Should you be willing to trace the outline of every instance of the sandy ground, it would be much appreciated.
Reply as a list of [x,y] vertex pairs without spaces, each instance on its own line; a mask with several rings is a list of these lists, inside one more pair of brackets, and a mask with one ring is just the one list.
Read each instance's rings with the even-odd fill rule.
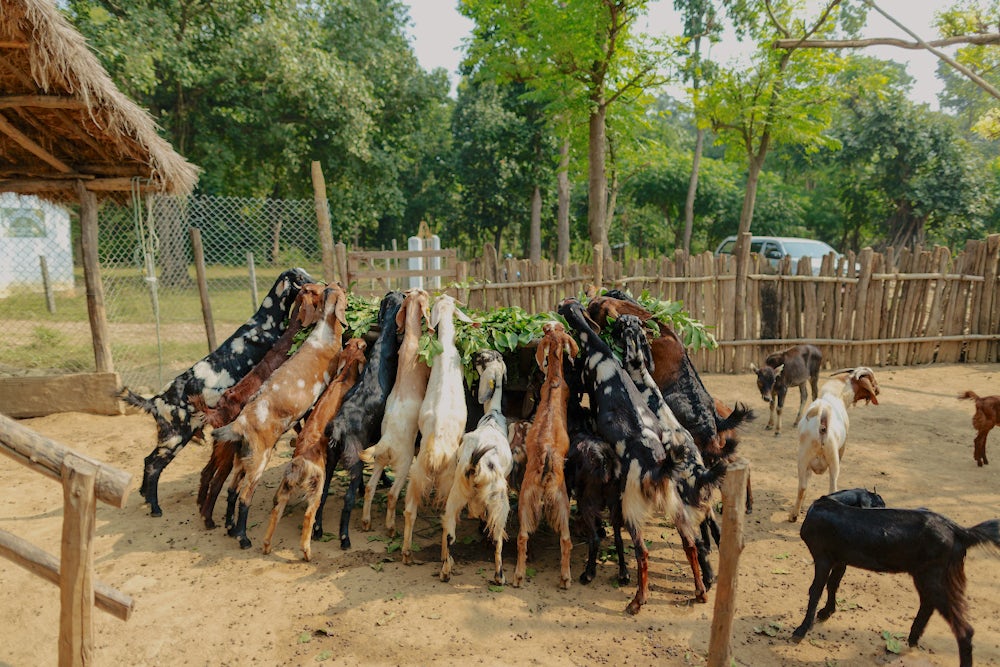
[[[125,509],[98,507],[95,576],[135,598],[135,612],[127,623],[95,611],[96,665],[515,664],[520,665],[705,664],[715,599],[714,588],[707,604],[693,603],[693,586],[676,531],[663,519],[652,522],[645,533],[651,550],[651,599],[636,618],[623,612],[635,589],[614,585],[615,563],[602,563],[596,580],[585,587],[576,581],[587,549],[574,541],[572,587],[558,590],[558,539],[544,526],[533,538],[533,575],[523,588],[490,589],[492,564],[490,547],[479,542],[474,520],[460,524],[456,576],[447,584],[438,580],[440,535],[435,511],[423,510],[416,537],[424,564],[402,566],[397,545],[380,531],[360,532],[360,509],[354,513],[352,550],[342,552],[337,541],[313,544],[313,563],[299,560],[297,533],[303,506],[295,504],[277,529],[275,552],[264,557],[260,545],[275,488],[288,455],[288,442],[282,442],[257,492],[251,514],[253,548],[244,551],[220,528],[205,530],[195,510],[198,474],[208,455],[205,445],[189,445],[163,473],[160,488],[164,517],[152,518],[134,489]],[[797,644],[790,642],[791,630],[802,620],[812,568],[810,556],[786,514],[795,489],[796,434],[790,427],[798,399],[790,395],[784,434],[765,431],[766,411],[749,375],[704,375],[709,391],[726,401],[749,401],[760,418],[744,429],[741,451],[750,460],[756,505],[745,526],[746,546],[741,558],[732,652],[738,665],[957,665],[957,648],[947,624],[935,614],[918,648],[904,646],[918,600],[909,577],[849,570],[840,589],[840,611]],[[1000,365],[941,365],[906,369],[876,368],[882,390],[881,405],[855,407],[840,487],[875,486],[891,506],[931,508],[967,526],[1000,515],[1000,445],[990,442],[994,465],[978,468],[972,460],[972,403],[955,399],[960,390],[997,394]],[[58,599],[56,588],[6,560],[0,562],[0,665],[48,665],[57,661]],[[139,413],[116,417],[62,414],[22,422],[45,435],[133,473],[137,490],[143,458],[154,445],[153,419]],[[0,526],[57,555],[63,502],[60,486],[3,457]],[[976,664],[1000,666],[1000,560],[978,549],[966,559]],[[826,491],[827,479],[812,478],[806,503]],[[506,572],[512,576],[517,547],[505,546]],[[332,497],[326,525],[335,525],[341,502]],[[901,638],[901,654],[888,652],[885,634]],[[376,508],[375,523],[381,525],[382,508]]]

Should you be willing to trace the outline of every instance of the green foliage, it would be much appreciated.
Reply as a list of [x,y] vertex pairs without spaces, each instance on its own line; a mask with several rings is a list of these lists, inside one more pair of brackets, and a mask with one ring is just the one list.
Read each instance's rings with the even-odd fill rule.
[[885,647],[887,651],[897,655],[901,653],[903,649],[903,645],[902,640],[904,635],[884,630],[881,635],[885,642]]

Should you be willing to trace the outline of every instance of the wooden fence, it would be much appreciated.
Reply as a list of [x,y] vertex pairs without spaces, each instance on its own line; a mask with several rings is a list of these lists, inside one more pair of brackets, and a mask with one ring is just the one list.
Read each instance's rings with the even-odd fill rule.
[[[126,621],[133,611],[133,599],[93,578],[93,542],[96,519],[96,501],[100,500],[119,508],[124,506],[132,475],[85,456],[44,437],[0,414],[0,451],[41,474],[61,482],[64,496],[61,559],[57,559],[26,541],[0,529],[0,555],[60,587],[61,603],[59,638],[59,666],[94,665],[92,610],[94,606]],[[23,604],[22,600],[9,596],[9,603]]]
[[487,309],[499,306],[519,306],[530,312],[553,311],[563,297],[580,295],[592,284],[628,289],[635,295],[645,292],[660,299],[682,302],[686,311],[712,329],[720,347],[693,353],[694,364],[704,372],[745,372],[752,361],[759,364],[768,353],[796,343],[814,343],[821,346],[831,367],[909,365],[937,362],[994,362],[1000,360],[1000,299],[996,298],[1000,235],[992,235],[984,241],[969,241],[957,255],[943,247],[850,253],[834,263],[832,255],[823,258],[818,275],[812,275],[808,258],[794,267],[788,259],[775,268],[757,255],[715,257],[710,253],[618,262],[560,266],[546,261],[536,264],[511,258],[500,262],[491,246],[486,245],[482,256],[467,263],[467,281],[452,291],[471,308]]

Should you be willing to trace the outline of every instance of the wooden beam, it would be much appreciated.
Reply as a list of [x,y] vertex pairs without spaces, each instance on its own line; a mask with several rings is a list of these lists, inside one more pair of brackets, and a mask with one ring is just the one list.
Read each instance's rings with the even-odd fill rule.
[[[60,480],[64,461],[66,456],[73,454],[79,458],[88,458],[64,445],[48,438],[20,424],[15,420],[0,413],[0,452],[53,480]],[[86,459],[97,467],[97,476],[95,490],[97,498],[103,502],[119,508],[124,507],[132,480],[131,474],[94,459]]]
[[98,251],[98,234],[97,201],[95,194],[86,187],[83,181],[76,181],[76,192],[80,207],[79,213],[81,228],[81,242],[88,311],[95,358],[95,365],[98,372],[114,372],[109,330],[104,300],[103,282],[101,278]]
[[70,109],[77,110],[86,109],[86,105],[82,100],[72,97],[48,95],[9,95],[7,96],[0,96],[0,108],[29,107],[35,108],[58,109]]
[[22,147],[58,170],[66,173],[71,172],[74,170],[54,156],[8,121],[4,116],[0,115],[0,132],[6,135]]
[[[75,183],[82,183],[84,190],[91,192],[132,192],[132,182],[130,178],[121,177],[109,178],[95,178],[91,176],[80,176],[76,181],[60,180],[50,180],[38,178],[24,179],[0,179],[0,192],[8,191],[22,194],[55,193],[72,194],[76,192]],[[139,182],[139,192],[160,192],[163,188],[162,183],[158,182],[150,183],[147,179]]]

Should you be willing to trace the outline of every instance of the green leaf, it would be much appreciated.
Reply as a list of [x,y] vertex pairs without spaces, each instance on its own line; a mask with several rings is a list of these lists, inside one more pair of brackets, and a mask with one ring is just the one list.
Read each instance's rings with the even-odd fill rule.
[[297,640],[299,644],[309,643],[312,638],[312,634],[309,632],[302,632],[299,636]]
[[488,589],[492,592],[494,592],[499,593],[504,591],[504,585],[499,585],[493,584],[488,586]]
[[885,641],[886,650],[897,655],[901,652],[903,647],[901,641],[902,635],[896,634],[889,631],[882,631],[882,636]]

